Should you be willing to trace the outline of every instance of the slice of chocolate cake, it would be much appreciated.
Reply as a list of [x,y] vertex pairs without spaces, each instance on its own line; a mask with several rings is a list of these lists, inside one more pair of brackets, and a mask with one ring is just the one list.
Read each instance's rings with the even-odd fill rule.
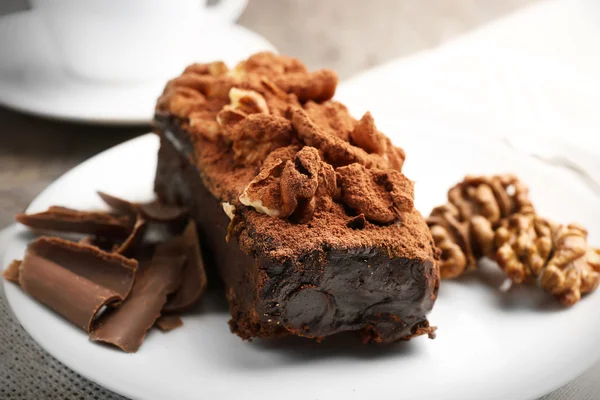
[[155,123],[161,142],[155,186],[158,195],[164,203],[190,207],[197,224],[208,268],[215,267],[224,282],[232,316],[231,330],[245,339],[295,335],[319,339],[343,331],[359,331],[365,341],[391,342],[433,332],[426,317],[434,303],[439,285],[439,273],[435,248],[425,221],[413,205],[413,184],[401,172],[405,153],[378,131],[369,112],[358,121],[351,117],[343,105],[332,100],[337,83],[336,73],[326,70],[310,72],[297,59],[260,52],[230,70],[222,63],[191,65],[181,75],[168,83],[157,105]]

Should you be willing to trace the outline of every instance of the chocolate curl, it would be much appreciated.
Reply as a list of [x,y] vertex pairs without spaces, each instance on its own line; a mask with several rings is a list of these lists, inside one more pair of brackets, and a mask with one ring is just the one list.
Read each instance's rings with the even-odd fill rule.
[[131,290],[138,265],[136,261],[118,255],[105,252],[94,247],[71,242],[58,238],[40,237],[29,245],[19,269],[19,284],[27,293],[85,331],[90,333],[95,316],[104,306],[125,300]]
[[188,215],[189,209],[184,207],[180,207],[162,204],[158,201],[154,201],[149,203],[137,203],[128,201],[100,191],[97,191],[98,194],[106,204],[115,210],[124,214],[131,215],[141,214],[144,219],[155,222],[171,222],[182,218]]
[[153,326],[160,315],[161,311],[167,300],[167,295],[174,292],[181,284],[182,275],[181,271],[186,258],[181,256],[174,257],[155,255],[150,263],[142,267],[130,295],[119,308],[108,310],[98,320],[97,327],[90,335],[91,340],[111,344],[126,352],[131,353],[135,352],[139,349],[148,330]]
[[131,230],[132,220],[126,216],[117,216],[104,212],[98,212],[80,211],[58,206],[52,206],[46,211],[33,214],[18,214],[15,219],[22,224],[32,228],[47,231],[54,231],[91,234],[102,236],[111,236],[124,237],[128,235]]
[[126,256],[130,256],[132,252],[141,244],[143,237],[147,227],[146,221],[138,214],[134,227],[132,231],[125,241],[114,251],[117,253]]
[[11,282],[18,284],[19,282],[19,273],[20,275],[19,269],[22,262],[19,260],[15,260],[11,262],[11,263],[5,270],[3,273],[3,278],[8,281]]
[[169,332],[182,326],[183,326],[183,320],[179,316],[175,315],[161,315],[156,321],[155,326],[163,332]]
[[101,191],[96,192],[99,196],[108,206],[121,213],[129,215],[134,215],[138,212],[135,204],[128,201],[109,194],[105,193]]
[[187,311],[199,302],[207,287],[207,279],[201,252],[195,223],[190,221],[181,236],[179,236],[160,245],[156,250],[155,255],[171,257],[181,255],[185,255],[187,259],[182,272],[183,278],[182,284],[178,291],[172,296],[164,307],[163,312],[172,313]]

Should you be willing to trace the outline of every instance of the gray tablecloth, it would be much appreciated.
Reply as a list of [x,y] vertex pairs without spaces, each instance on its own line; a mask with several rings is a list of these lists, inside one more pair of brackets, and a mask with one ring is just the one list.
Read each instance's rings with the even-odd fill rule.
[[[16,399],[29,400],[36,399],[95,400],[121,400],[125,398],[109,391],[82,377],[68,368],[44,351],[24,330],[17,321],[10,309],[5,298],[2,282],[0,282],[0,400]],[[542,400],[551,400],[600,399],[600,364],[598,364],[582,376],[554,392],[542,398]],[[10,229],[0,233],[0,261],[6,242],[6,238],[10,233]]]

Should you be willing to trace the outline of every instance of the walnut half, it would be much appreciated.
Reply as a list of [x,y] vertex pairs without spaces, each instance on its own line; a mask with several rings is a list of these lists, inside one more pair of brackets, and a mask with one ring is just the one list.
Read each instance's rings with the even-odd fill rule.
[[297,222],[304,222],[310,220],[314,214],[316,196],[336,196],[337,188],[334,171],[331,166],[321,161],[318,150],[312,147],[306,146],[293,154],[294,146],[278,149],[267,157],[260,172],[245,189],[239,199],[242,204],[252,207],[257,211],[272,216],[284,218],[290,217]]
[[571,305],[579,301],[582,294],[588,293],[596,289],[600,282],[600,266],[597,257],[598,249],[588,249],[587,240],[587,231],[582,227],[576,224],[558,226],[553,233],[553,240],[554,253],[540,277],[540,282],[543,288],[558,298],[564,305]]
[[552,250],[552,226],[548,221],[533,214],[529,215],[517,214],[503,221],[501,226],[497,229],[495,237],[496,253],[495,258],[499,265],[513,282],[518,283],[530,282],[538,277],[547,262]]

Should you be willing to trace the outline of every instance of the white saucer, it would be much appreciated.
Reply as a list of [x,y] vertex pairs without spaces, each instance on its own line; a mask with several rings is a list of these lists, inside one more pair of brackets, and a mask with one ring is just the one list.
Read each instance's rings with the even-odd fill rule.
[[[438,329],[435,341],[422,337],[389,347],[364,346],[351,338],[330,338],[320,344],[302,339],[245,342],[230,333],[227,324],[229,313],[211,296],[207,296],[199,308],[184,317],[184,327],[167,334],[152,330],[138,353],[132,355],[90,342],[85,334],[28,296],[15,285],[4,282],[6,297],[19,322],[32,337],[53,356],[77,372],[109,389],[133,399],[150,400],[234,399],[258,400],[282,397],[291,400],[324,399],[419,399],[423,400],[456,399],[516,400],[537,398],[565,384],[594,364],[600,357],[600,319],[596,318],[600,304],[600,291],[591,294],[570,309],[563,309],[538,289],[518,288],[503,294],[497,290],[504,276],[491,268],[490,273],[442,283],[438,299],[429,319]],[[379,123],[384,132],[400,132],[393,140],[405,147],[408,155],[405,173],[416,182],[416,207],[424,213],[445,201],[446,189],[466,174],[514,172],[530,185],[532,197],[539,212],[562,222],[576,221],[588,226],[590,244],[600,245],[600,212],[596,197],[568,171],[550,167],[505,147],[501,143],[480,138],[470,139],[431,134],[421,127],[401,125],[392,120]],[[145,135],[104,152],[73,169],[51,185],[33,201],[27,211],[40,211],[54,204],[91,209],[103,206],[95,191],[102,190],[134,200],[143,200],[151,197],[158,142],[156,135]],[[21,225],[10,233],[3,268],[13,259],[22,257],[31,234]]]
[[[27,11],[0,18],[0,104],[24,112],[47,117],[82,122],[109,124],[146,124],[151,121],[156,100],[168,79],[180,72],[152,81],[128,85],[95,81],[85,81],[64,71],[51,42],[45,33],[42,25],[35,11]],[[191,50],[189,60],[185,63],[223,60],[230,66],[254,53],[266,50],[275,51],[273,45],[257,34],[237,25],[230,25],[211,28],[198,29],[198,47]]]

